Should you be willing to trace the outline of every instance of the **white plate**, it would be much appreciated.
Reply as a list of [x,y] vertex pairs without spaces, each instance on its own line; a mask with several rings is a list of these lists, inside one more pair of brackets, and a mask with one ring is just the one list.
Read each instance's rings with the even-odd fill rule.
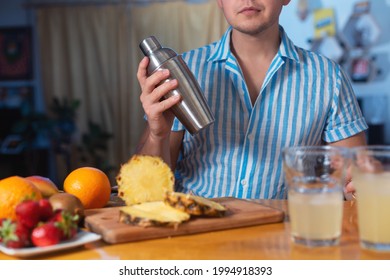
[[28,248],[14,249],[8,248],[1,244],[0,245],[0,251],[8,255],[19,257],[27,257],[39,255],[46,253],[52,252],[59,251],[72,248],[83,245],[87,243],[93,242],[101,239],[101,235],[95,233],[83,231],[80,231],[73,239],[66,241],[60,243],[55,245],[44,247],[34,247]]

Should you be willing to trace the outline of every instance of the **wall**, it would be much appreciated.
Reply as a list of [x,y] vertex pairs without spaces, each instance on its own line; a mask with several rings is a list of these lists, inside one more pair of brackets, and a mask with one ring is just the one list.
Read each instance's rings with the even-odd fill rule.
[[[3,145],[1,145],[0,160],[0,179],[8,176],[15,175],[23,176],[38,175],[48,177],[60,186],[56,178],[56,172],[52,154],[49,146],[47,140],[41,137],[40,140],[30,144],[32,148],[19,152],[11,153],[3,151]],[[28,26],[34,27],[34,13],[30,10],[23,7],[25,0],[0,0],[0,28],[4,28]],[[32,41],[33,57],[33,78],[29,80],[0,81],[0,87],[21,88],[26,87],[33,88],[34,98],[33,102],[36,111],[40,112],[44,111],[42,92],[40,83],[38,50],[34,28],[32,28],[33,42]],[[0,120],[0,122],[8,122],[12,123],[12,119]]]
[[1,1],[0,2],[0,26],[2,27],[20,25],[25,25],[30,23],[30,13],[26,10],[22,8],[22,3],[25,1],[21,0],[3,0]]
[[[34,13],[29,9],[25,9],[23,6],[25,0],[0,0],[0,28],[10,27],[25,26],[34,26]],[[43,111],[43,100],[41,92],[40,78],[39,71],[39,59],[37,49],[37,43],[34,39],[33,44],[33,49],[34,53],[33,62],[33,72],[34,78],[30,81],[0,81],[0,86],[33,86],[35,93],[35,107],[37,111]],[[33,32],[33,39],[36,38]]]
[[[385,122],[385,139],[386,143],[390,143],[390,110],[386,109],[390,107],[390,75],[389,71],[390,67],[390,34],[388,31],[390,27],[390,0],[377,0],[371,1],[371,12],[382,32],[376,44],[371,48],[370,53],[376,57],[375,66],[382,71],[373,81],[366,83],[353,83],[356,95],[363,100],[363,110],[368,122],[373,123],[378,121]],[[281,23],[291,38],[299,46],[310,49],[312,45],[307,41],[314,36],[313,18],[311,13],[305,20],[301,21],[297,16],[298,0],[292,0],[288,6],[284,8],[281,18]],[[339,30],[343,30],[353,10],[354,4],[363,1],[353,0],[308,0],[309,8],[311,11],[317,8],[334,8],[336,13],[336,25]]]

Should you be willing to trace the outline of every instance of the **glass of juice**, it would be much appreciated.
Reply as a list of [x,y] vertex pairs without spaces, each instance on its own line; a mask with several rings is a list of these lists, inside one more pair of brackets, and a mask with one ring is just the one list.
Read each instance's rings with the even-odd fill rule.
[[390,221],[389,217],[390,209],[390,146],[365,146],[353,148],[352,182],[356,190],[357,210],[360,245],[364,248],[379,251],[390,251]]
[[331,246],[339,244],[342,228],[343,203],[344,199],[344,188],[346,181],[346,173],[351,161],[351,157],[350,150],[346,148],[327,146],[297,146],[293,147],[288,147],[283,150],[283,167],[285,183],[288,193],[288,211],[291,228],[291,234],[292,240],[296,243],[312,247],[321,246]]

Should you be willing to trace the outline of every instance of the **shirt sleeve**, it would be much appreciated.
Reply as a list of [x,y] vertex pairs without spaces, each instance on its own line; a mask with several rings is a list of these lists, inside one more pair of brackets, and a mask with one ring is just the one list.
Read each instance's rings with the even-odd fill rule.
[[366,130],[368,126],[359,106],[358,101],[353,90],[351,82],[349,78],[341,67],[338,67],[338,78],[335,84],[335,88],[332,103],[332,107],[329,113],[327,122],[323,136],[323,140],[329,143],[339,141],[347,138]]

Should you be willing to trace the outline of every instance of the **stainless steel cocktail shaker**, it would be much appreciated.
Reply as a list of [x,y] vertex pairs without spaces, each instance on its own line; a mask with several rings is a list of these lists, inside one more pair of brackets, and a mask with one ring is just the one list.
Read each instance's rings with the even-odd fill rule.
[[193,135],[214,122],[214,117],[205,99],[202,91],[192,72],[191,72],[181,56],[171,49],[162,46],[154,36],[150,36],[142,41],[139,45],[144,55],[149,57],[148,74],[149,75],[156,71],[163,69],[168,69],[170,72],[170,79],[178,79],[178,87],[174,90],[168,93],[165,98],[180,94],[182,99],[179,103],[172,107],[172,111],[189,132]]

